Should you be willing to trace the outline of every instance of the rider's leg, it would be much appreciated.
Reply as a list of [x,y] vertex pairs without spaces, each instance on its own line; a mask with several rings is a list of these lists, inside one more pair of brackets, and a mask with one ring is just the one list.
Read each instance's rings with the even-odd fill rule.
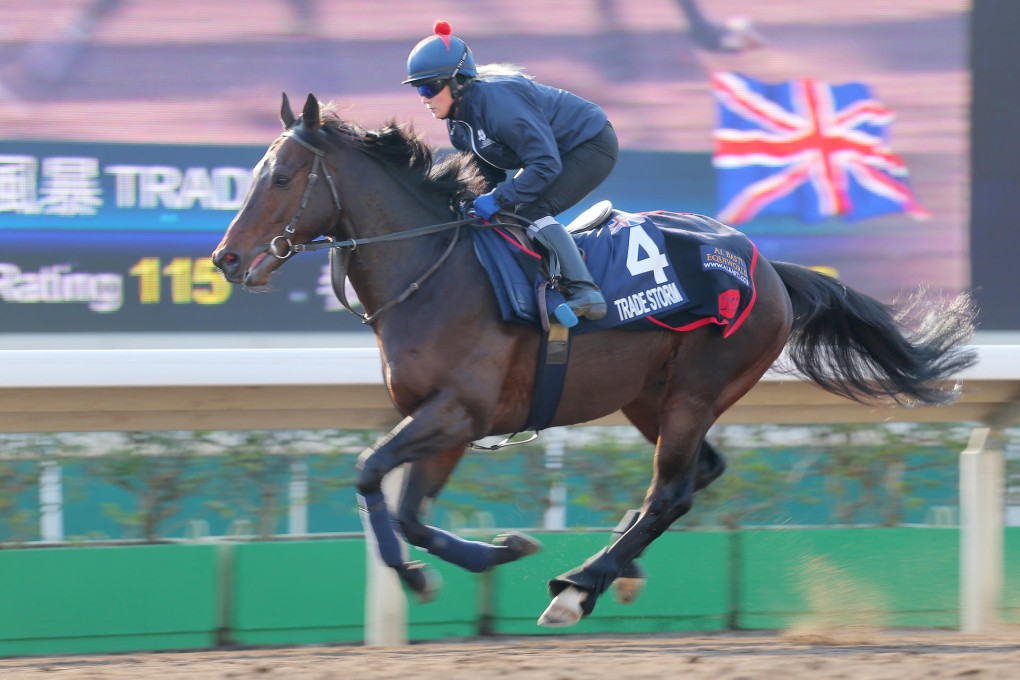
[[535,221],[529,229],[534,237],[547,251],[550,261],[550,271],[555,272],[558,268],[561,278],[561,283],[566,290],[567,304],[578,317],[586,317],[595,322],[605,317],[607,312],[607,304],[599,288],[594,282],[576,244],[563,225],[550,216],[545,216]]
[[607,123],[603,130],[594,137],[561,156],[562,169],[556,180],[538,197],[530,203],[516,206],[516,212],[534,222],[531,233],[559,263],[568,303],[577,316],[586,316],[593,321],[603,318],[606,312],[606,304],[572,238],[554,216],[578,204],[606,179],[615,165],[618,154],[618,141],[612,126]]

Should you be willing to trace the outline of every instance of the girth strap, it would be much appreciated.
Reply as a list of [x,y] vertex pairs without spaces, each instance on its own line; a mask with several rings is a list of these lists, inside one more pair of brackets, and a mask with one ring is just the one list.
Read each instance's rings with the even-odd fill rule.
[[558,407],[562,394],[568,364],[571,336],[568,328],[559,323],[550,323],[548,332],[542,335],[532,405],[524,429],[538,431],[548,428]]

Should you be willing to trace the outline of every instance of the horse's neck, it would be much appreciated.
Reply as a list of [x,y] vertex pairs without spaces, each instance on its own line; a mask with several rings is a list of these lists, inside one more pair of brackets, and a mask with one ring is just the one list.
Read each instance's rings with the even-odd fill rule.
[[[367,162],[361,152],[352,149],[345,152],[341,146],[341,161],[343,166],[352,169],[341,189],[341,201],[344,206],[341,234],[353,238],[378,237],[454,220],[455,216],[447,208],[443,198],[425,193],[422,188],[406,182],[377,162]],[[357,247],[351,255],[348,277],[366,312],[371,314],[407,294],[409,289],[441,258],[455,232],[450,230],[422,236],[382,241]],[[463,232],[459,238],[460,244],[435,274],[429,276],[423,287],[433,288],[440,280],[447,279],[451,267],[462,269],[471,252],[469,235]],[[376,330],[394,316],[402,316],[433,296],[427,293],[413,292],[406,299],[387,312]],[[445,311],[444,304],[434,304],[434,313],[441,316]]]
[[[374,243],[357,247],[351,255],[348,277],[364,308],[370,314],[406,293],[443,255],[455,233],[452,229],[441,233]],[[438,216],[420,209],[415,213],[417,217],[407,218],[406,211],[395,211],[390,215],[365,215],[360,217],[373,223],[386,225],[388,233],[395,233],[454,219],[449,215]],[[456,262],[459,258],[456,252],[442,267],[457,266]],[[465,240],[470,237],[462,233],[459,240]],[[356,214],[351,218],[356,221],[360,216]],[[374,236],[384,233],[380,230]]]

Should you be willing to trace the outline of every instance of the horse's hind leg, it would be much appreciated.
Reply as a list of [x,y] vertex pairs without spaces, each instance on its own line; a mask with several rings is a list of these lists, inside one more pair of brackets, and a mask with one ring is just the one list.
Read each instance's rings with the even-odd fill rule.
[[[652,445],[656,445],[659,436],[660,426],[659,405],[662,401],[664,389],[660,386],[659,388],[645,393],[641,398],[621,410],[630,421]],[[715,447],[706,440],[702,440],[698,453],[695,486],[696,492],[707,487],[724,473],[727,465],[725,458]]]
[[[630,604],[638,597],[648,577],[638,561],[642,553],[638,553],[629,563],[621,565],[620,574],[612,583],[616,600],[623,604]],[[709,443],[703,439],[698,455],[694,486],[695,493],[705,488],[722,475],[726,468],[725,458]],[[636,523],[640,516],[640,509],[628,510],[612,532],[612,543],[616,542]]]
[[695,483],[695,492],[703,490],[721,476],[725,472],[727,465],[725,457],[712,445],[707,441],[703,440],[699,450]]
[[[694,331],[679,338],[664,377],[642,400],[645,413],[657,414],[660,424],[656,448],[654,477],[637,520],[616,542],[587,561],[583,566],[553,580],[548,584],[555,598],[539,621],[543,625],[571,625],[593,610],[597,599],[620,573],[621,567],[628,564],[677,519],[691,508],[698,475],[697,460],[706,433],[715,420],[751,388],[780,354],[790,334],[793,313],[785,285],[763,260],[755,273],[758,295],[758,306],[754,315],[748,317],[741,333],[721,343],[713,333]],[[716,456],[716,464],[706,468],[702,482],[707,484],[725,468],[721,457]],[[655,419],[650,417],[644,426],[632,419],[648,437]],[[662,395],[657,408],[653,410],[655,395]],[[708,448],[707,462],[715,449]]]
[[397,521],[406,540],[411,544],[427,551],[446,561],[476,573],[498,565],[507,563],[537,552],[541,546],[536,540],[517,532],[500,535],[491,544],[466,540],[438,528],[426,525],[420,519],[428,504],[439,494],[464,453],[466,446],[459,446],[438,453],[413,463],[403,488],[397,516]]
[[[638,517],[619,539],[578,568],[551,581],[550,589],[556,597],[539,620],[540,625],[554,626],[573,625],[582,615],[591,613],[598,598],[632,561],[676,520],[692,507],[698,456],[704,437],[715,416],[715,406],[703,391],[692,392],[684,380],[666,388],[659,409],[661,423],[656,446],[654,477]],[[694,372],[688,368],[687,376]]]
[[[623,409],[623,413],[651,444],[656,444],[660,425],[658,406],[662,398],[663,388],[659,386]],[[701,491],[721,476],[726,468],[725,458],[707,440],[702,440],[698,453],[694,492]],[[641,555],[640,553],[628,563],[621,565],[620,573],[613,583],[614,592],[617,600],[624,604],[630,604],[635,600],[644,586],[646,575],[637,560]],[[636,509],[628,510],[613,531],[611,544],[615,542],[635,524],[640,516],[640,511]]]

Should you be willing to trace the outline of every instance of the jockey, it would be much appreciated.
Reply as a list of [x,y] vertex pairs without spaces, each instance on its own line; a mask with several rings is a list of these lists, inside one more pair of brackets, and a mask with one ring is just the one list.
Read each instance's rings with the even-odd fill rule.
[[[504,208],[533,222],[527,229],[547,252],[552,273],[558,268],[568,306],[579,316],[595,321],[605,317],[608,308],[574,241],[555,216],[586,198],[611,172],[618,157],[618,140],[602,108],[570,92],[538,83],[516,66],[501,64],[476,66],[471,52],[463,40],[451,35],[450,24],[437,20],[433,35],[421,40],[408,55],[406,83],[416,87],[425,105],[436,119],[445,120],[452,145],[460,151],[471,151],[491,190],[475,199],[473,209],[485,221]],[[519,168],[518,172],[509,177],[506,171]]]

